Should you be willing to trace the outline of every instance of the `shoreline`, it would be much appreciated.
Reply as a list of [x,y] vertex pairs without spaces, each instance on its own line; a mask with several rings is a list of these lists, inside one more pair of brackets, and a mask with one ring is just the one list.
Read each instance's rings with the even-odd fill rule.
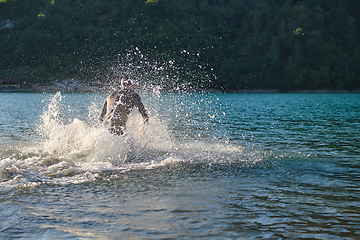
[[335,93],[350,93],[348,94],[352,93],[356,94],[360,93],[360,89],[348,90],[343,90],[345,89],[340,90],[328,89],[323,89],[311,90],[307,89],[301,90],[290,90],[284,91],[276,89],[249,89],[251,90],[235,91],[233,92],[236,93],[320,93],[326,94]]
[[[61,86],[61,87],[53,85],[49,86],[40,85],[36,86],[29,87],[20,85],[11,85],[6,86],[0,86],[0,93],[54,93],[58,92],[69,93],[102,93],[109,92],[110,89],[103,87],[93,87],[95,86],[87,87],[76,87],[72,88],[66,87]],[[206,93],[261,93],[301,93],[308,94],[306,93],[321,94],[360,94],[360,89],[349,90],[345,90],[323,89],[311,90],[307,89],[299,90],[289,90],[285,91],[277,89],[247,89],[229,90],[207,89],[203,89],[198,91],[194,90],[190,91],[161,91],[164,92],[170,92]]]

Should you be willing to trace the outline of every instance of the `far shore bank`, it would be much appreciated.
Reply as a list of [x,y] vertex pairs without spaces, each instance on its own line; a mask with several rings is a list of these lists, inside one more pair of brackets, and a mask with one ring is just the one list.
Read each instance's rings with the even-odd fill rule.
[[269,89],[245,89],[247,90],[242,90],[234,91],[232,92],[245,93],[360,93],[360,89],[351,90],[347,90],[343,89],[342,90],[328,89],[306,90],[307,89],[301,90],[287,90]]
[[[69,93],[107,93],[111,91],[110,87],[86,86],[68,87],[64,86],[54,85],[45,86],[45,85],[30,86],[12,85],[6,86],[0,86],[0,93],[54,93],[58,92]],[[343,93],[352,94],[360,94],[360,89],[350,90],[338,89],[340,90],[332,89],[324,89],[310,90],[306,89],[300,90],[290,90],[268,89],[244,89],[230,90],[208,89],[203,89],[198,91],[194,90],[188,91],[180,91],[162,90],[162,92],[173,92],[210,93],[305,93],[334,94],[345,94]]]

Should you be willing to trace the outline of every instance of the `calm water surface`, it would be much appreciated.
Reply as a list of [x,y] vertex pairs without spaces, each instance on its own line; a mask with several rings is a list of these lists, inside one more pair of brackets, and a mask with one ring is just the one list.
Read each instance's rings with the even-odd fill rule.
[[106,94],[10,94],[0,93],[0,239],[9,239],[187,239],[360,239],[360,95],[356,94],[141,94],[151,118],[144,135],[137,132],[142,118],[135,109],[128,123],[126,137],[114,137],[98,125],[97,118]]

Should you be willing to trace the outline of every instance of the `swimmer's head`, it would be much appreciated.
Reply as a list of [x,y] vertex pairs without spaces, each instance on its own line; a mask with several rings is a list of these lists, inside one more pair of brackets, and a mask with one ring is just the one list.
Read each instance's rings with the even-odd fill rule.
[[133,81],[126,76],[124,76],[121,80],[121,88],[133,88],[134,86],[134,85]]

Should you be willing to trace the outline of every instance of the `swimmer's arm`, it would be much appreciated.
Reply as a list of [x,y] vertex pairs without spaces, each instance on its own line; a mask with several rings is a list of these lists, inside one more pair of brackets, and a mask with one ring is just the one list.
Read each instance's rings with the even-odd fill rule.
[[149,119],[149,117],[145,108],[139,96],[137,96],[137,98],[135,102],[135,105],[139,112],[142,116],[144,120],[144,124],[148,123]]
[[142,116],[144,120],[144,124],[147,124],[149,120],[149,117],[145,108],[143,104],[142,103],[141,101],[137,106],[138,111],[139,111]]
[[102,107],[101,112],[99,116],[99,121],[102,122],[103,122],[105,115],[107,111],[107,101],[106,99]]

